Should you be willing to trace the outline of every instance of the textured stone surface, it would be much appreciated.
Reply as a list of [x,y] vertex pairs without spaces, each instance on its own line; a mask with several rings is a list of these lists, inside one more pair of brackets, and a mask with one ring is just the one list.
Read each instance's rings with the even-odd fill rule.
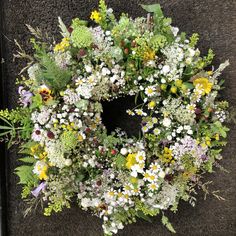
[[[186,33],[199,32],[201,36],[200,49],[205,53],[207,48],[211,47],[217,55],[215,62],[217,66],[221,60],[231,59],[231,66],[224,72],[223,76],[226,80],[226,88],[222,94],[226,98],[230,100],[232,106],[236,106],[236,82],[235,78],[236,70],[236,62],[235,58],[236,52],[236,0],[161,0],[165,14],[173,18],[173,23]],[[236,147],[236,128],[232,124],[229,139],[229,144],[224,150],[225,159],[221,162],[224,167],[229,170],[229,174],[217,170],[213,175],[207,176],[207,180],[214,181],[210,189],[220,190],[226,201],[220,201],[210,196],[205,202],[201,193],[197,196],[199,200],[195,208],[181,202],[178,215],[170,215],[171,220],[177,231],[177,236],[205,236],[231,236],[236,235],[236,161],[235,157]],[[14,84],[14,79],[19,71],[21,64],[12,62],[12,55],[15,49],[13,40],[16,39],[29,51],[29,34],[24,24],[29,24],[48,31],[51,36],[57,32],[57,16],[61,16],[67,25],[73,17],[87,18],[90,12],[96,5],[98,1],[92,0],[5,0],[3,5],[5,14],[5,23],[6,75],[9,107],[13,107],[16,103],[16,88]],[[17,164],[15,150],[10,150],[8,158],[8,235],[13,236],[36,236],[40,235],[53,236],[102,236],[101,223],[96,217],[91,217],[89,213],[83,212],[75,206],[70,209],[49,218],[44,217],[39,210],[25,219],[22,213],[26,206],[20,198],[20,187],[17,183],[18,179],[12,173]],[[170,235],[156,217],[152,224],[141,221],[127,227],[118,234],[122,236],[155,236],[165,236]],[[126,103],[125,99],[105,107],[109,116],[108,123],[113,121],[131,133],[139,131],[137,121],[128,121],[120,104]],[[142,3],[154,3],[158,0],[107,0],[108,4],[114,8],[117,15],[124,10],[134,17],[146,14],[138,5]],[[115,114],[109,110],[117,104],[121,112]],[[129,106],[130,102],[125,105]]]

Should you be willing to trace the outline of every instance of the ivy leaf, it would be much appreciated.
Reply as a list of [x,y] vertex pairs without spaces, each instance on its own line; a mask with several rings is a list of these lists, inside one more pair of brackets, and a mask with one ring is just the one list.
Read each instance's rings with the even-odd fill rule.
[[19,176],[20,180],[19,183],[22,184],[27,184],[31,182],[34,182],[35,180],[35,178],[32,171],[33,171],[33,166],[32,166],[23,165],[18,167],[14,170],[16,171],[15,173]]
[[173,233],[177,233],[176,232],[173,227],[171,223],[170,223],[168,218],[164,215],[163,215],[161,220],[163,225],[171,232]]

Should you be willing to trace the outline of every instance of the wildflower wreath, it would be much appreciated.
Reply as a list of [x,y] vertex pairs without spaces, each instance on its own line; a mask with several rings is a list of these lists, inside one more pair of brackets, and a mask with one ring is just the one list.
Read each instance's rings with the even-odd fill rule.
[[[194,34],[188,39],[184,33],[178,33],[178,28],[171,26],[171,18],[165,18],[158,4],[141,6],[148,12],[148,16],[134,19],[123,13],[118,21],[102,0],[99,4],[99,9],[92,12],[91,17],[98,25],[93,27],[88,27],[87,22],[77,18],[73,20],[71,25],[68,29],[59,17],[59,24],[63,38],[58,44],[49,43],[51,39],[37,28],[28,27],[34,36],[31,41],[35,52],[33,56],[28,56],[16,41],[19,48],[16,57],[29,59],[27,67],[22,70],[18,81],[21,106],[11,111],[7,110],[1,111],[0,115],[5,124],[0,127],[3,131],[1,135],[11,144],[20,143],[21,165],[15,169],[23,186],[22,199],[28,199],[31,208],[40,202],[44,203],[44,213],[47,217],[53,212],[59,212],[65,207],[70,208],[70,202],[76,200],[81,208],[89,211],[103,219],[104,235],[113,235],[126,224],[136,221],[137,217],[149,220],[149,216],[162,215],[162,222],[170,231],[175,232],[164,212],[167,208],[176,213],[180,199],[195,205],[195,187],[202,186],[202,175],[206,172],[212,172],[212,168],[221,158],[221,146],[227,144],[225,140],[228,129],[223,123],[227,117],[228,102],[219,99],[218,92],[222,87],[223,81],[218,79],[222,71],[229,64],[228,60],[215,70],[210,65],[214,56],[212,49],[203,58],[196,46],[199,34]],[[118,129],[108,135],[101,118],[103,101],[110,101],[123,96],[133,96],[137,106],[127,111],[130,116],[141,116],[141,137],[128,137],[125,132]]]

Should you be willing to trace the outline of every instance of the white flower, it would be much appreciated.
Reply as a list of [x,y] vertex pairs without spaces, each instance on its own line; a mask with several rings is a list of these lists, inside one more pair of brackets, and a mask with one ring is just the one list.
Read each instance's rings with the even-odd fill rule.
[[165,172],[161,170],[158,174],[160,178],[164,178],[165,176]]
[[157,135],[161,132],[160,131],[158,128],[155,128],[153,131],[154,134]]
[[81,201],[81,206],[86,209],[87,208],[90,206],[91,202],[92,201],[88,198],[83,198]]
[[65,162],[66,167],[67,166],[71,166],[72,164],[72,160],[70,159],[66,159]]
[[33,172],[34,174],[39,175],[43,172],[45,172],[47,170],[48,166],[44,161],[37,161],[34,167]]
[[171,27],[171,30],[174,36],[175,37],[176,37],[179,31],[179,28],[177,27]]
[[163,84],[167,82],[166,81],[163,77],[161,80],[161,84],[162,82]]
[[170,70],[170,66],[168,65],[164,65],[162,69],[163,74],[166,75]]
[[147,116],[147,113],[143,112],[142,109],[135,109],[136,114],[140,116]]
[[85,68],[86,72],[91,73],[92,71],[92,67],[89,65],[85,65]]
[[155,86],[148,86],[147,88],[146,86],[145,93],[148,97],[150,97],[156,95],[156,90]]
[[109,75],[111,73],[109,69],[104,67],[103,69],[102,67],[102,72],[101,72],[103,76]]
[[121,148],[120,153],[125,156],[128,152],[129,151],[125,148]]
[[89,85],[85,84],[81,84],[83,85],[78,86],[76,90],[76,91],[78,94],[78,95],[83,97],[87,99],[91,98],[92,96],[92,94],[91,93],[93,88]]
[[162,122],[163,124],[163,126],[168,127],[171,125],[171,119],[170,119],[166,117],[167,118],[164,118]]

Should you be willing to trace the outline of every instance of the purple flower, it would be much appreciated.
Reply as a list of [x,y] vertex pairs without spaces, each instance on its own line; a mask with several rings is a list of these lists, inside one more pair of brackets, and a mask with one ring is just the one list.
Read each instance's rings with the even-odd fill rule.
[[46,182],[45,181],[41,183],[35,190],[31,191],[32,195],[37,198],[42,190],[44,190],[46,186]]
[[22,106],[26,107],[31,103],[33,94],[29,91],[25,90],[23,86],[21,86],[18,88],[18,92],[20,95],[20,102],[24,105]]

